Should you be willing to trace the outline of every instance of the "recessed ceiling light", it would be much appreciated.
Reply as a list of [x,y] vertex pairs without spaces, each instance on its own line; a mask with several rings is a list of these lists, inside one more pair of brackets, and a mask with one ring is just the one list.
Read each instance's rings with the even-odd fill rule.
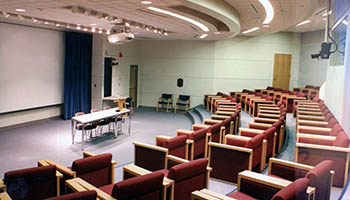
[[39,21],[35,18],[32,18],[33,23],[34,22],[35,22]]
[[98,24],[89,24],[92,26],[96,26]]
[[46,25],[50,23],[46,21],[43,23],[46,24]]
[[141,1],[141,4],[148,5],[152,4],[152,1]]
[[270,2],[269,0],[259,0],[259,1],[263,6],[265,10],[266,13],[266,17],[264,21],[263,20],[263,24],[269,24],[272,20],[274,16],[274,11],[273,7]]
[[86,31],[89,29],[85,28],[82,30]]
[[150,31],[149,27],[146,27],[146,30],[149,31]]
[[125,26],[129,27],[130,25],[130,23],[126,22],[125,21]]
[[58,22],[56,25],[57,27],[61,25],[59,24]]
[[193,24],[197,26],[205,32],[209,32],[209,28],[203,24],[197,21],[187,17],[183,16],[179,14],[175,13],[165,10],[154,7],[147,7],[147,9],[164,14],[181,19],[188,22]]
[[208,35],[209,34],[203,34],[198,38],[202,39],[206,38]]
[[260,29],[259,27],[254,27],[254,28],[247,30],[241,33],[245,34],[256,31]]
[[107,30],[106,33],[108,36],[110,34],[110,30]]
[[155,29],[152,31],[155,33],[159,32]]
[[82,29],[81,28],[79,25],[75,28],[78,30]]
[[163,35],[168,36],[168,33],[166,32],[163,33],[165,34]]
[[98,29],[100,30],[97,32],[101,34],[102,33],[102,29]]
[[310,20],[307,20],[303,21],[296,25],[297,26],[301,26],[307,24],[311,22]]
[[25,12],[27,10],[23,9],[15,9],[15,11],[20,12]]
[[268,25],[263,25],[263,27],[267,28],[271,27]]
[[93,26],[91,31],[94,32],[96,31],[96,28],[94,27]]

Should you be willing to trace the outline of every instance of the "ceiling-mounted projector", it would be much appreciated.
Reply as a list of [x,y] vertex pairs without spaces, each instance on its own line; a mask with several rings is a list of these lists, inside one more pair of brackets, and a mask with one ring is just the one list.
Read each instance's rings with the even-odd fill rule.
[[110,32],[111,32],[110,35],[107,36],[108,42],[112,44],[121,44],[125,43],[130,42],[134,39],[134,34],[131,32],[129,27],[119,26],[114,26]]

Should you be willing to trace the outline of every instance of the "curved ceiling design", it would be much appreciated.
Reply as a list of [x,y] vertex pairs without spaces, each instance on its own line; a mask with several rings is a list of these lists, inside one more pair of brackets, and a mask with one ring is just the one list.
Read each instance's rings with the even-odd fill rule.
[[[51,26],[51,28],[69,29],[79,31],[84,31],[107,34],[109,30],[113,27],[115,23],[124,23],[130,25],[131,30],[136,34],[136,38],[143,39],[165,39],[198,40],[216,40],[229,38],[256,27],[259,29],[244,35],[256,35],[281,31],[303,32],[323,29],[324,25],[323,16],[319,14],[324,9],[326,0],[204,0],[152,0],[152,5],[147,5],[141,4],[141,0],[102,0],[98,1],[86,0],[63,0],[57,1],[39,0],[35,1],[31,0],[13,0],[11,1],[0,1],[0,20],[5,21],[16,21],[19,23],[28,23],[32,25],[45,26]],[[199,22],[209,28],[208,32],[202,30],[194,24],[184,20],[148,9],[150,6],[173,12]],[[274,11],[274,16],[269,24],[264,24],[267,14],[262,2],[267,1],[271,3]],[[294,26],[305,19],[311,20],[311,23],[298,27]],[[24,9],[24,12],[16,11],[16,9]],[[203,38],[203,34],[209,35]],[[79,25],[80,30],[76,30]]]

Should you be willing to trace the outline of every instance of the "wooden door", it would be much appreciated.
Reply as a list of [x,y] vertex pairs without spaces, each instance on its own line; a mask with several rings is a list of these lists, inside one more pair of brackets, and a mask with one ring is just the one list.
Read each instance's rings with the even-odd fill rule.
[[280,88],[284,89],[289,90],[290,78],[291,60],[292,58],[291,54],[275,54],[274,57],[274,66],[273,83],[273,87]]
[[130,81],[129,94],[132,98],[133,103],[134,101],[134,106],[137,106],[137,90],[138,70],[138,66],[136,65],[131,65],[130,68]]

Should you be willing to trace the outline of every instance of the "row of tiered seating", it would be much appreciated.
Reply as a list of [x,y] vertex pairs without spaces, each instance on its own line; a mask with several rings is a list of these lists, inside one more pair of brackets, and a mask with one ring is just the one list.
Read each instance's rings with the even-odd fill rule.
[[[288,194],[294,196],[290,199],[306,199],[305,195],[307,196],[310,189],[314,189],[316,199],[329,199],[332,185],[335,165],[334,160],[325,158],[309,165],[285,161],[274,158],[270,158],[268,177],[248,171],[242,171],[238,173],[238,185],[237,192],[231,194],[228,196],[237,199],[285,199]],[[272,157],[280,152],[284,140],[284,136],[286,113],[283,102],[279,100],[278,102],[256,105],[257,117],[254,117],[254,122],[248,124],[248,128],[240,128],[239,135],[255,132],[256,135],[262,132],[256,131],[260,129],[265,132],[264,142],[265,146],[262,151],[267,157]],[[195,199],[231,199],[227,197],[205,189],[194,192],[192,196]],[[245,105],[250,106],[254,104],[254,97],[249,98],[249,95],[254,94],[252,91],[244,91],[237,93],[231,93],[231,95],[238,97],[236,101],[243,103],[245,98],[250,103]],[[277,177],[283,180],[297,181],[293,184],[286,184],[290,185],[283,190],[279,190],[284,187],[275,182]],[[223,165],[230,165],[229,160],[243,160],[240,156],[229,157],[228,153],[221,157],[228,158]],[[317,100],[317,98],[312,101],[299,101],[300,105],[311,104]],[[231,170],[227,168],[221,167],[222,171]],[[234,146],[238,143],[231,142],[230,146]],[[272,134],[267,134],[267,130],[271,130]],[[229,134],[224,140],[232,137]],[[319,111],[316,111],[315,115],[319,115]],[[306,177],[308,179],[301,180],[302,177]],[[207,96],[206,101],[211,101]],[[307,185],[312,186],[307,189]],[[276,194],[277,190],[281,191]],[[302,116],[303,113],[298,113]],[[265,162],[262,159],[261,163]],[[290,193],[291,189],[294,192]],[[250,173],[252,177],[248,176]],[[295,99],[293,99],[292,104]]]

